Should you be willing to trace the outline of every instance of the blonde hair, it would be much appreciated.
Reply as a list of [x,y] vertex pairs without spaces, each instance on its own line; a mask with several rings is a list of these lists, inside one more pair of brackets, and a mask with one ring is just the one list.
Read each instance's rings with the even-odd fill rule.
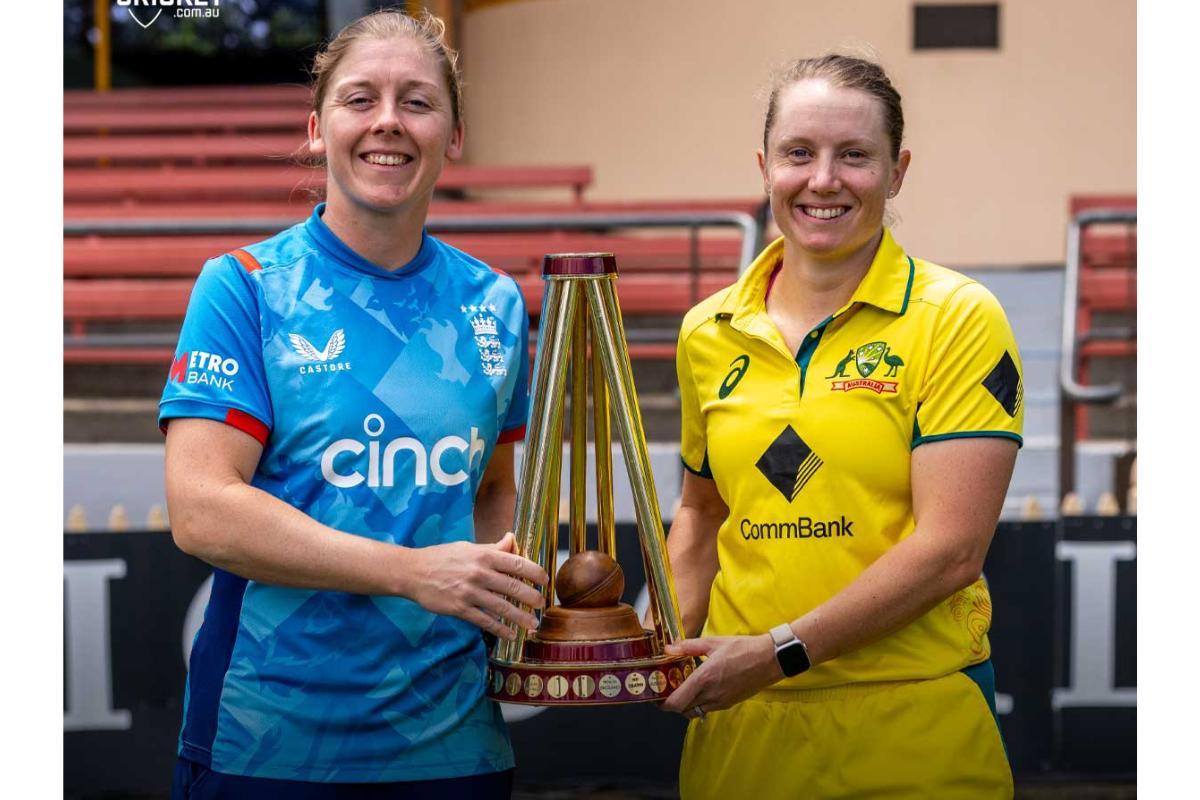
[[901,97],[880,65],[866,59],[836,54],[829,54],[816,58],[800,59],[792,62],[779,71],[772,82],[764,126],[763,140],[765,151],[770,130],[776,118],[778,96],[782,90],[800,81],[808,79],[825,79],[837,87],[861,90],[879,100],[883,108],[885,128],[889,138],[892,159],[898,158],[903,136],[904,122]]
[[394,37],[407,37],[421,43],[437,60],[450,93],[454,125],[460,125],[462,118],[462,77],[458,62],[459,54],[445,42],[446,25],[442,19],[424,10],[415,18],[397,9],[381,9],[349,23],[327,44],[315,56],[312,69],[312,110],[320,113],[332,76],[352,44],[363,39],[386,39]]

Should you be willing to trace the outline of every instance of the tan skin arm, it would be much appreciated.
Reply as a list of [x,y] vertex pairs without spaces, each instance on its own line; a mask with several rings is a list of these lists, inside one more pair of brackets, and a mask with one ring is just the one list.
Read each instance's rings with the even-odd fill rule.
[[475,539],[479,543],[498,543],[512,527],[516,500],[514,461],[514,443],[496,444],[477,491],[474,512]]
[[[523,580],[543,585],[547,577],[540,567],[514,553],[513,537],[507,533],[494,544],[459,542],[420,548],[408,548],[341,532],[320,523],[285,502],[250,485],[263,447],[247,433],[213,420],[188,418],[171,420],[166,439],[166,490],[174,540],[180,549],[226,571],[263,583],[345,592],[406,597],[436,613],[458,617],[500,637],[513,638],[516,630],[499,622],[496,617],[515,620],[528,629],[536,627],[536,617],[513,606],[515,600],[538,609],[542,594]],[[489,487],[483,513],[489,525],[498,517],[506,499],[503,487],[504,459],[493,459],[480,485]],[[511,451],[508,447],[507,475],[512,477]]]
[[[718,529],[728,515],[728,508],[716,488],[715,482],[684,470],[679,508],[672,522],[667,540],[667,550],[685,635],[689,637],[698,636],[706,619],[711,587],[719,569],[717,542]],[[653,631],[652,609],[648,609],[643,626]]]
[[[924,444],[912,452],[911,479],[916,528],[911,535],[886,552],[836,596],[790,623],[795,634],[805,642],[813,665],[857,650],[903,628],[955,592],[978,580],[995,529],[1016,458],[1017,444],[1007,439],[965,438]],[[731,707],[783,678],[769,633],[760,635],[692,639],[668,647],[668,652],[707,656],[707,660],[663,703],[663,709],[682,713],[700,705],[707,711]]]

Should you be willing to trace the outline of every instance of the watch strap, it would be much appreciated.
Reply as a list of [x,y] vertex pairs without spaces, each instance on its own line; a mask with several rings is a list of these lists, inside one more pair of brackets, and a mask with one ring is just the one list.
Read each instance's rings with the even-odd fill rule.
[[770,629],[769,633],[777,649],[782,646],[791,642],[797,639],[791,627],[790,623],[782,623]]

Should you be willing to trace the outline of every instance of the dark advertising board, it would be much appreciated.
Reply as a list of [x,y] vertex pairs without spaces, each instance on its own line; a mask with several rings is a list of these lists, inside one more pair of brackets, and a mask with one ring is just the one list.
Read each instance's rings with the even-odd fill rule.
[[[985,569],[994,601],[992,640],[1001,725],[1017,777],[1050,771],[1094,774],[1131,774],[1135,771],[1136,657],[1136,518],[1089,518],[1000,524]],[[201,618],[211,570],[204,564],[178,551],[167,533],[66,533],[64,547],[64,761],[66,793],[72,797],[164,792],[169,785],[180,719],[187,649]],[[505,709],[518,759],[518,782],[541,784],[577,782],[668,784],[674,780],[686,721],[642,704],[608,709],[545,709],[511,706]],[[618,526],[619,558],[626,572],[626,602],[637,603],[644,581],[633,527]]]

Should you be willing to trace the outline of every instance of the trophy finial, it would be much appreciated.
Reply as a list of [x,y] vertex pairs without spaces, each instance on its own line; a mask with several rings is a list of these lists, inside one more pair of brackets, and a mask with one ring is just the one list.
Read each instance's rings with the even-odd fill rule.
[[616,261],[613,253],[561,253],[544,255],[543,264],[543,277],[590,276],[598,276],[617,273]]

